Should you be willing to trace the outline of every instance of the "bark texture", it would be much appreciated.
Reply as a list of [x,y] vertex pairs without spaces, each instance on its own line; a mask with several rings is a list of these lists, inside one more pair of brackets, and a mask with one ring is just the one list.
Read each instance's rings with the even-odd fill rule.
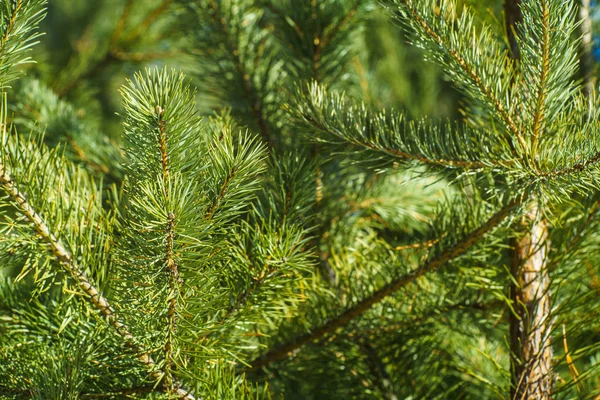
[[529,212],[523,217],[522,222],[525,231],[522,237],[514,241],[512,252],[512,271],[514,282],[511,292],[514,312],[511,316],[510,326],[512,359],[511,365],[512,387],[511,399],[542,400],[551,399],[554,380],[552,369],[552,361],[553,353],[551,345],[552,320],[551,313],[550,277],[547,268],[547,255],[549,247],[547,224],[540,214],[536,203],[532,203]]

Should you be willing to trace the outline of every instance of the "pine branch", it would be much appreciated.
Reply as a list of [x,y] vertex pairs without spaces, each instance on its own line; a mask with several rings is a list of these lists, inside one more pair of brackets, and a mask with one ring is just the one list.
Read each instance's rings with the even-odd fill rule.
[[153,23],[163,14],[167,11],[173,0],[162,0],[164,1],[153,10],[148,15],[133,31],[125,37],[124,42],[129,42],[133,40],[146,32]]
[[596,166],[600,161],[600,152],[594,154],[582,161],[576,163],[566,168],[561,169],[552,171],[544,172],[540,172],[539,176],[545,179],[550,181],[559,178],[581,173],[588,172],[589,169]]
[[[180,287],[183,283],[178,270],[178,266],[174,258],[173,251],[173,243],[175,235],[175,214],[169,211],[167,217],[165,253],[165,258],[164,262],[169,274],[169,289],[168,298],[169,306],[167,314],[167,336],[164,346],[166,370],[165,377],[167,387],[172,388],[174,387],[172,372],[174,367],[172,362],[174,335],[176,330],[177,312],[177,300],[180,294]],[[164,118],[164,110],[157,104],[156,109],[158,120],[158,124],[159,136],[158,136],[161,159],[163,185],[165,190],[165,204],[169,203],[170,197],[169,188],[171,185],[169,167],[169,153],[167,147],[167,137],[166,126],[167,122]]]
[[234,166],[229,173],[225,178],[225,179],[221,185],[219,192],[216,197],[213,201],[208,210],[205,216],[205,220],[211,220],[219,206],[223,200],[231,183],[236,176],[238,170],[237,166]]
[[273,349],[250,363],[252,370],[256,370],[267,366],[272,363],[288,357],[305,345],[324,336],[334,332],[373,307],[384,299],[417,280],[419,278],[445,265],[450,261],[466,252],[477,243],[480,239],[499,225],[517,208],[524,202],[527,196],[523,195],[515,198],[508,203],[482,225],[466,236],[452,247],[442,252],[436,257],[427,262],[410,273],[399,278],[386,285],[333,319],[309,333],[297,337],[292,341]]
[[24,56],[24,53],[28,51],[37,43],[36,41],[41,35],[35,31],[39,24],[45,15],[45,0],[3,0],[0,6],[0,89],[6,88],[8,84],[20,75],[15,69],[18,65],[31,62],[29,58]]
[[544,127],[544,114],[546,106],[547,85],[549,77],[550,59],[550,26],[549,5],[547,0],[541,0],[542,18],[540,22],[542,26],[542,33],[539,44],[541,47],[541,61],[539,82],[534,120],[532,129],[533,137],[532,151],[535,159],[540,135]]
[[[102,55],[81,71],[74,70],[71,66],[79,62],[82,54],[81,49],[71,55],[66,71],[70,73],[66,76],[62,76],[56,80],[53,87],[57,94],[64,97],[85,82],[102,73],[119,61],[132,61],[138,63],[171,57],[180,53],[176,50],[135,53],[129,52],[125,49],[136,40],[140,40],[152,27],[156,22],[169,8],[173,0],[165,0],[142,21],[138,24],[123,38],[123,34],[128,22],[135,4],[134,0],[127,0],[120,17],[117,21],[115,28],[107,39],[109,45]],[[93,40],[91,37],[86,40]]]
[[45,129],[45,142],[51,147],[61,146],[65,141],[70,145],[65,147],[65,155],[71,160],[83,164],[97,176],[109,177],[118,181],[122,175],[121,165],[122,157],[114,142],[107,140],[99,131],[99,126],[88,122],[81,114],[81,110],[76,108],[73,104],[61,99],[47,86],[36,79],[28,79],[19,86],[15,101],[10,108],[15,115],[13,122],[20,131],[36,131],[42,125]]
[[[312,79],[317,82],[320,82],[319,77],[319,69],[320,67],[322,54],[324,50],[328,46],[331,39],[343,29],[352,19],[356,15],[357,9],[360,4],[361,0],[355,0],[354,3],[341,21],[326,31],[324,35],[318,34],[313,40],[315,47],[313,55],[312,72]],[[316,6],[316,1],[312,1],[311,6],[313,9],[312,13],[316,17],[317,13]]]
[[[518,127],[511,114],[496,95],[490,86],[483,79],[474,65],[454,47],[452,43],[448,43],[444,37],[438,33],[425,16],[421,15],[419,11],[414,5],[412,0],[394,0],[401,4],[404,9],[408,11],[408,16],[416,29],[424,34],[432,42],[439,47],[435,51],[441,51],[448,55],[453,62],[471,81],[474,86],[493,107],[500,119],[508,129],[513,138],[516,138],[521,148],[521,152],[527,152],[528,146],[521,131]],[[462,17],[460,22],[470,31],[468,35],[475,35],[475,33],[469,24],[471,22]],[[434,18],[447,18],[446,13],[454,13],[447,8],[454,6],[444,5],[446,9],[440,12],[441,17],[438,15]],[[512,142],[510,135],[507,140],[516,156],[516,150]],[[433,5],[422,5],[426,7],[436,8]],[[503,57],[500,53],[495,57]],[[501,79],[498,75],[493,79]]]
[[[73,259],[71,254],[62,243],[59,237],[52,233],[43,218],[33,208],[22,193],[17,188],[8,171],[4,169],[4,165],[0,163],[0,187],[8,194],[19,210],[33,225],[40,236],[49,246],[52,253],[66,273],[76,281],[80,289],[85,293],[87,298],[94,307],[116,331],[122,338],[126,347],[136,354],[136,357],[145,368],[152,379],[157,382],[161,382],[164,374],[145,350],[139,347],[129,329],[121,322],[106,298],[97,290],[88,277]],[[181,399],[193,400],[194,396],[187,390],[176,383],[173,393]]]
[[244,93],[250,109],[256,121],[261,136],[263,140],[270,148],[274,148],[275,144],[272,139],[268,123],[263,114],[263,104],[253,84],[247,71],[245,71],[244,66],[240,58],[240,50],[231,34],[224,18],[221,14],[220,6],[217,0],[210,0],[210,5],[214,11],[213,15],[215,24],[219,27],[224,36],[224,40],[228,48],[231,59],[240,79]]
[[[349,101],[342,95],[329,92],[324,88],[314,83],[308,87],[308,93],[298,92],[293,104],[286,106],[299,122],[324,135],[321,140],[327,141],[335,137],[372,151],[383,153],[405,161],[416,161],[423,164],[448,169],[459,169],[474,170],[488,168],[507,169],[511,164],[511,160],[497,160],[498,155],[504,153],[503,144],[497,142],[485,132],[463,127],[457,129],[453,126],[437,126],[426,120],[420,121],[408,121],[404,115],[393,111],[372,111],[366,104]],[[468,145],[469,142],[478,143],[477,147]]]
[[8,39],[13,32],[12,32],[14,28],[15,22],[23,4],[23,0],[17,0],[12,11],[10,15],[9,20],[1,39],[0,40],[0,56],[3,55]]

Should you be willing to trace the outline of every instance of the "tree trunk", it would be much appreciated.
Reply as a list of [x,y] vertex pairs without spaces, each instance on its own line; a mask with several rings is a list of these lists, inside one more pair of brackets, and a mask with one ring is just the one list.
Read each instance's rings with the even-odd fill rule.
[[510,337],[512,355],[511,364],[512,390],[511,399],[535,400],[550,399],[554,380],[552,369],[552,358],[553,354],[550,337],[552,329],[551,308],[551,299],[549,291],[550,280],[547,268],[547,255],[549,247],[547,226],[539,211],[537,203],[533,202],[527,214],[523,217],[522,224],[527,228],[522,237],[514,241],[512,249],[512,264],[513,284],[511,294],[514,310],[510,322]]
[[[510,317],[511,377],[511,400],[551,400],[554,381],[552,369],[552,360],[551,333],[552,329],[550,285],[550,279],[547,268],[547,255],[549,247],[547,225],[539,207],[538,201],[534,198],[529,206],[527,214],[523,217],[521,229],[516,229],[520,236],[511,243],[511,267],[512,279],[510,294],[514,310]],[[504,7],[507,33],[512,57],[518,61],[520,55],[514,26],[524,20],[519,6],[522,0],[505,0]]]

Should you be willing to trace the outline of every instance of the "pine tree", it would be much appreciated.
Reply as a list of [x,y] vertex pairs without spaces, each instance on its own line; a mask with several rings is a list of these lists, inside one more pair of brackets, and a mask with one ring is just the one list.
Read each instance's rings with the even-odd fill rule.
[[[381,4],[365,0],[159,0],[86,3],[51,1],[47,20],[44,0],[1,0],[0,87],[5,93],[0,114],[0,395],[6,398],[256,398],[428,398],[593,398],[598,395],[597,305],[598,121],[589,42],[579,40],[581,15],[575,2],[527,1],[384,0]],[[26,54],[37,41],[35,67]],[[38,26],[51,32],[48,39],[40,37]],[[493,16],[504,7],[504,21]],[[187,76],[163,64],[183,69]]]

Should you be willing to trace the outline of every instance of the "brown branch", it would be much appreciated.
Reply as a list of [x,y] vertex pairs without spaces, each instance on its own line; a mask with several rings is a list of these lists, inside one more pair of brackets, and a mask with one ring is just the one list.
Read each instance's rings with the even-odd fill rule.
[[[179,273],[178,267],[173,254],[175,231],[175,215],[169,211],[166,231],[165,258],[164,262],[166,267],[169,278],[168,310],[167,315],[167,337],[164,345],[165,361],[165,384],[169,389],[169,391],[173,391],[174,385],[172,373],[173,369],[173,365],[172,361],[174,336],[177,326],[177,300],[180,290],[179,286],[183,283]],[[170,193],[170,175],[167,132],[166,127],[167,121],[163,119],[165,110],[158,104],[156,110],[158,121],[158,141],[161,157],[161,163],[163,174],[162,178],[165,192],[165,205],[168,205]]]
[[[120,40],[134,3],[134,0],[128,0],[123,11],[109,40],[110,47],[103,56],[92,66],[75,77],[70,76],[69,82],[62,87],[54,85],[56,93],[60,96],[64,96],[81,84],[83,80],[88,78],[96,74],[109,66],[117,60],[139,62],[151,60],[156,58],[169,57],[177,52],[171,51],[152,53],[126,53],[117,46],[117,42]],[[146,31],[149,25],[159,16],[163,13],[166,8],[163,4],[155,10],[139,25],[134,30],[124,41],[131,40],[141,33]],[[165,0],[165,3],[169,3],[173,0]],[[74,61],[74,55],[71,55],[71,61]]]
[[450,261],[466,252],[484,236],[495,228],[505,220],[507,216],[525,200],[526,194],[512,200],[482,225],[466,236],[452,247],[444,251],[439,255],[411,272],[393,281],[356,304],[338,316],[330,320],[320,327],[311,332],[297,337],[292,341],[272,350],[250,363],[252,365],[251,370],[261,369],[271,363],[288,357],[303,346],[326,335],[331,333],[346,325],[355,318],[358,317],[389,296],[395,293],[428,273],[444,266]]
[[397,246],[393,249],[397,251],[402,251],[412,249],[417,249],[430,248],[432,247],[440,241],[439,237],[438,239],[434,239],[419,243],[413,243],[413,244]]
[[216,198],[207,212],[205,216],[205,220],[210,220],[214,215],[217,209],[224,197],[226,193],[228,186],[233,178],[234,178],[238,170],[238,166],[234,166],[234,167],[226,178],[221,187],[219,193]]
[[[398,323],[378,327],[355,332],[353,330],[344,336],[355,341],[355,339],[370,340],[375,336],[379,336],[396,333],[404,329],[409,329],[417,325],[425,322],[434,317],[442,316],[447,313],[458,310],[463,311],[468,311],[472,310],[483,311],[494,309],[504,303],[501,301],[494,301],[489,303],[468,303],[464,302],[433,309],[419,316],[412,318],[408,318]],[[327,342],[334,340],[334,335]]]
[[[314,46],[313,61],[312,66],[313,78],[315,81],[319,81],[318,71],[319,69],[323,51],[327,46],[331,40],[337,33],[341,31],[346,24],[349,23],[356,13],[358,5],[359,5],[361,0],[355,0],[355,2],[347,14],[337,25],[330,29],[323,35],[320,34],[316,35],[313,41]],[[314,19],[317,16],[316,1],[312,1],[311,5],[313,9],[312,12]]]
[[576,163],[568,167],[563,169],[550,171],[546,172],[539,172],[539,177],[550,180],[569,175],[583,172],[590,167],[594,166],[600,162],[600,151],[589,158],[582,161]]
[[111,45],[114,45],[120,38],[122,34],[130,14],[132,8],[135,0],[128,0],[119,19],[117,23],[116,27],[111,36],[110,41]]
[[[120,321],[107,299],[101,294],[91,282],[87,275],[76,262],[69,251],[65,248],[60,239],[53,234],[41,216],[35,210],[19,190],[2,163],[0,163],[0,186],[9,196],[16,205],[17,209],[28,219],[42,239],[48,244],[51,252],[65,272],[75,280],[90,302],[103,316],[122,338],[126,347],[135,353],[137,359],[145,368],[152,379],[158,383],[162,381],[163,373],[148,352],[139,346],[127,326]],[[194,400],[195,398],[190,392],[182,387],[179,383],[175,383],[173,392],[179,399]]]

